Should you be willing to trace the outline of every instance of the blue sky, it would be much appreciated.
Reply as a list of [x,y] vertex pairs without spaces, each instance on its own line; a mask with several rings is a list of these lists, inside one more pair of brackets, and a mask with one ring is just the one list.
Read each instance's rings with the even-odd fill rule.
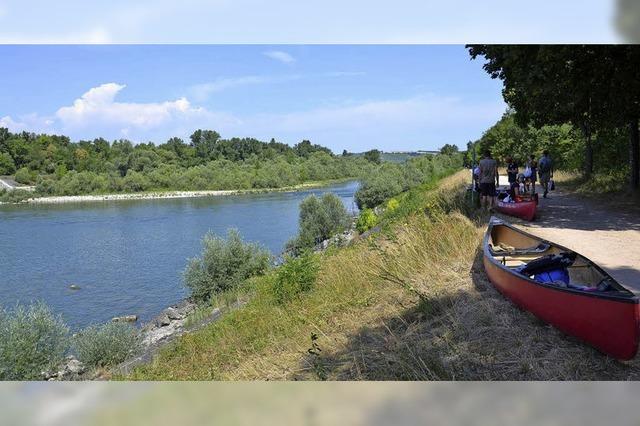
[[464,46],[398,45],[142,45],[10,46],[0,46],[0,56],[7,65],[0,68],[0,124],[14,131],[24,130],[67,134],[75,140],[102,137],[109,139],[127,138],[137,142],[163,142],[171,136],[187,137],[197,128],[215,129],[225,137],[256,137],[262,140],[274,139],[292,144],[306,138],[340,152],[344,149],[358,151],[375,147],[384,150],[436,149],[446,143],[464,144],[481,136],[482,132],[498,120],[504,111],[500,82],[493,80],[482,70],[480,61],[471,61]]

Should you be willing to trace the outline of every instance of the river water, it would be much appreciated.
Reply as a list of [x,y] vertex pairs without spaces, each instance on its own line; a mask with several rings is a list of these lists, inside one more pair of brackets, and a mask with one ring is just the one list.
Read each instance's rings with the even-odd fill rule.
[[[0,205],[0,303],[7,308],[41,299],[74,329],[108,321],[115,316],[136,314],[142,322],[151,319],[167,306],[180,300],[188,294],[181,281],[181,273],[188,259],[201,253],[201,238],[209,230],[219,235],[225,235],[228,228],[237,228],[245,240],[258,242],[277,255],[281,252],[286,242],[297,233],[299,204],[308,194],[336,193],[351,212],[356,210],[353,198],[358,182],[349,182],[312,190],[195,198],[122,201],[37,205]],[[71,283],[79,286],[81,290],[70,290]]]

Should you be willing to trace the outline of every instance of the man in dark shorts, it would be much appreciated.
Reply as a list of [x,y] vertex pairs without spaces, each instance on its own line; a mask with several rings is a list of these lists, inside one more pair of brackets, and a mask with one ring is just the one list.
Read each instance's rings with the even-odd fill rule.
[[531,187],[531,193],[533,196],[536,192],[536,185],[538,169],[538,165],[534,155],[532,155],[534,154],[530,155],[529,160],[527,163],[527,167],[530,169],[531,173],[529,179],[530,179]]
[[549,153],[546,149],[543,153],[543,155],[538,164],[538,171],[541,185],[542,185],[544,190],[543,197],[547,198],[549,187],[549,182],[553,177],[553,163],[549,155]]
[[498,182],[498,173],[497,162],[491,156],[490,152],[488,150],[484,152],[484,157],[479,164],[480,171],[479,184],[480,184],[481,200],[482,206],[488,209],[493,207],[495,203],[496,189]]
[[512,184],[517,182],[518,169],[518,165],[512,157],[507,157],[506,162],[507,160],[507,169],[508,181],[511,185]]
[[518,166],[514,159],[510,156],[506,158],[507,166],[507,173],[510,193],[512,198],[515,198],[519,191],[519,185],[517,179],[518,171]]

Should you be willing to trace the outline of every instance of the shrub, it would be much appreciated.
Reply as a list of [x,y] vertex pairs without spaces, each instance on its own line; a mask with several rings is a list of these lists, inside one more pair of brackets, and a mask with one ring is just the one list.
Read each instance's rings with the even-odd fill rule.
[[388,211],[392,212],[397,209],[400,205],[400,204],[398,200],[394,198],[392,198],[387,202],[387,206],[386,207]]
[[131,170],[129,170],[123,180],[123,189],[127,192],[137,192],[144,191],[149,189],[150,185],[149,181],[146,176],[141,173]]
[[38,303],[27,307],[19,306],[11,312],[0,308],[0,380],[32,380],[41,378],[41,373],[58,367],[63,360],[68,346],[68,328],[59,315],[54,315],[44,303]]
[[185,286],[190,289],[194,298],[199,301],[208,301],[213,294],[234,288],[247,278],[265,273],[268,269],[271,262],[271,255],[267,250],[256,244],[243,242],[238,230],[232,229],[228,231],[226,240],[211,233],[207,233],[202,241],[203,249],[201,256],[190,260],[183,274]]
[[0,175],[7,175],[11,174],[15,172],[15,164],[13,158],[9,154],[4,152],[0,152]]
[[397,177],[385,174],[379,174],[372,178],[368,178],[364,180],[354,196],[357,204],[360,209],[376,207],[381,204],[386,200],[401,192],[403,188]]
[[24,184],[29,184],[33,181],[33,177],[31,172],[25,167],[21,167],[23,168],[18,169],[15,174],[15,178],[16,182]]
[[316,257],[311,252],[306,252],[295,258],[288,258],[285,263],[278,268],[275,279],[273,283],[273,295],[276,301],[281,304],[291,300],[298,295],[311,289],[315,282],[319,267]]
[[378,218],[372,209],[364,209],[360,214],[356,223],[356,228],[358,232],[363,233],[372,228],[378,223]]
[[130,324],[118,322],[112,322],[97,326],[90,326],[78,334],[74,339],[75,347],[79,360],[87,366],[96,367],[107,367],[117,365],[136,353],[140,347],[140,340],[138,330]]
[[34,197],[33,193],[29,191],[17,189],[12,190],[0,190],[0,202],[17,203]]
[[346,229],[349,224],[350,217],[340,198],[334,194],[330,193],[326,193],[320,198],[314,195],[311,195],[305,198],[300,205],[299,223],[300,229],[298,236],[287,244],[289,250],[295,254],[299,254],[306,249],[312,248],[317,244]]

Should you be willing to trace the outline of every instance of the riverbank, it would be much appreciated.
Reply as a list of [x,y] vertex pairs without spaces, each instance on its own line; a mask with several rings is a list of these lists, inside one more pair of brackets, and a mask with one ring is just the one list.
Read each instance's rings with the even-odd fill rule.
[[463,199],[468,176],[464,171],[440,182],[437,188],[421,187],[395,197],[400,204],[390,221],[381,223],[381,231],[340,250],[330,250],[319,255],[320,268],[312,290],[284,304],[275,304],[269,295],[270,278],[254,280],[251,287],[253,296],[247,305],[196,332],[182,336],[163,350],[149,363],[136,368],[126,378],[144,380],[529,380],[626,380],[640,377],[640,361],[618,362],[548,326],[504,298],[488,281],[482,265],[480,245],[488,216],[470,209]]
[[[278,192],[295,192],[318,188],[355,180],[355,178],[350,178],[315,182],[309,182],[293,186],[278,188],[250,189],[226,190],[207,190],[185,191],[160,191],[133,193],[96,194],[65,196],[55,196],[33,197],[20,201],[14,204],[51,204],[114,201],[136,200],[169,199],[207,197],[246,194],[252,194]],[[8,202],[0,202],[0,204],[11,204]]]

